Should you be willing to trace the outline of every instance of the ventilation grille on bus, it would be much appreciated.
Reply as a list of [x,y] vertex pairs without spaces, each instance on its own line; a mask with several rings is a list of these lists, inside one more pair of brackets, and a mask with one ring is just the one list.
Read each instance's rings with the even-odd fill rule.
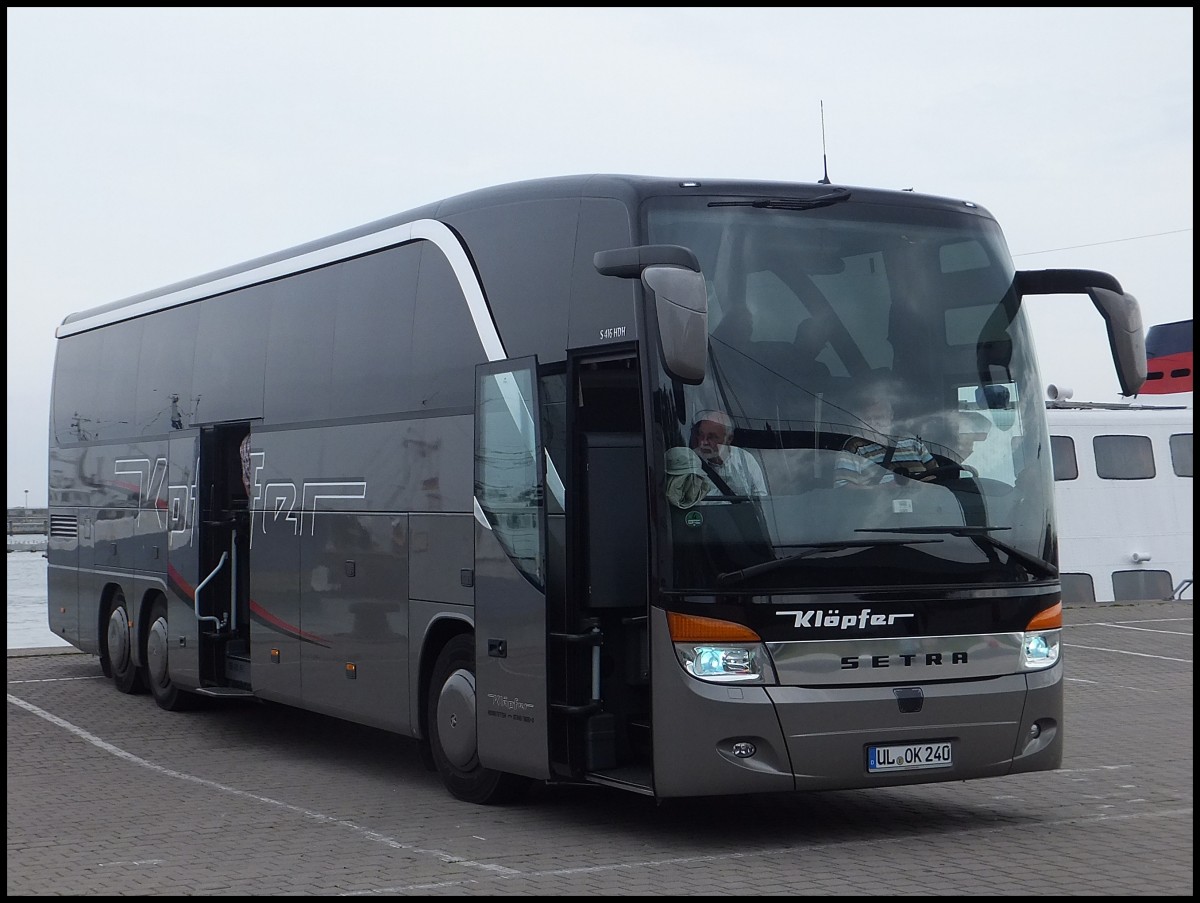
[[66,514],[51,514],[49,520],[49,537],[78,538],[78,523],[76,515]]

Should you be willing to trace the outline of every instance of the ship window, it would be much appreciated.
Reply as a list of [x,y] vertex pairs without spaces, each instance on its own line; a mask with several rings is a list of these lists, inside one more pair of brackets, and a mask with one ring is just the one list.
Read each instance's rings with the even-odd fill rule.
[[1173,584],[1170,572],[1163,570],[1128,570],[1114,572],[1112,578],[1115,601],[1162,600],[1172,599],[1173,594]]
[[1061,573],[1060,578],[1062,590],[1062,604],[1067,605],[1091,603],[1096,601],[1093,581],[1091,575],[1086,573]]
[[1151,440],[1145,436],[1123,435],[1105,435],[1094,437],[1093,442],[1097,474],[1101,479],[1124,480],[1151,479],[1155,478],[1155,467],[1153,457]]
[[1191,433],[1172,435],[1169,440],[1172,465],[1175,475],[1189,478],[1193,477],[1193,437]]
[[1051,436],[1051,452],[1054,477],[1056,481],[1077,479],[1079,475],[1074,443],[1072,437],[1060,436]]

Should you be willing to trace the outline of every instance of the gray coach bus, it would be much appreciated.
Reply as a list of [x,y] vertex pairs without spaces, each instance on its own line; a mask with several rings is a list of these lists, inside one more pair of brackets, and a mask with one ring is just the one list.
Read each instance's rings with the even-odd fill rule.
[[[833,185],[589,175],[543,179],[478,190],[203,276],[68,316],[58,329],[49,442],[49,627],[94,656],[122,693],[148,690],[163,709],[178,710],[204,698],[253,696],[414,737],[453,797],[482,804],[511,800],[532,782],[597,783],[663,798],[956,781],[1059,767],[1063,748],[1063,661],[1051,453],[1024,296],[1086,292],[1105,319],[1123,392],[1137,392],[1147,364],[1138,305],[1109,274],[1083,270],[1016,271],[996,221],[974,202]],[[735,457],[755,481],[741,488],[717,470]]]

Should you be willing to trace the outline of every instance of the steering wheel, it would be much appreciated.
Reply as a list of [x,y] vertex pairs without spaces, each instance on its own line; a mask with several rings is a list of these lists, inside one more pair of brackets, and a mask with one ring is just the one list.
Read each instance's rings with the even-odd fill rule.
[[980,477],[978,471],[974,466],[960,463],[949,465],[940,465],[926,471],[915,478],[922,482],[940,482],[945,480],[958,478],[964,470],[976,478]]

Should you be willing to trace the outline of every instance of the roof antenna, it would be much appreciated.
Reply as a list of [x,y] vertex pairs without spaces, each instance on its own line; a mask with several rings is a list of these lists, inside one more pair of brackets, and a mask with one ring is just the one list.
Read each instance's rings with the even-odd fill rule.
[[818,181],[819,184],[830,184],[828,169],[827,157],[825,143],[825,131],[823,105],[823,99],[820,103],[822,138],[822,143],[824,170],[824,177]]

